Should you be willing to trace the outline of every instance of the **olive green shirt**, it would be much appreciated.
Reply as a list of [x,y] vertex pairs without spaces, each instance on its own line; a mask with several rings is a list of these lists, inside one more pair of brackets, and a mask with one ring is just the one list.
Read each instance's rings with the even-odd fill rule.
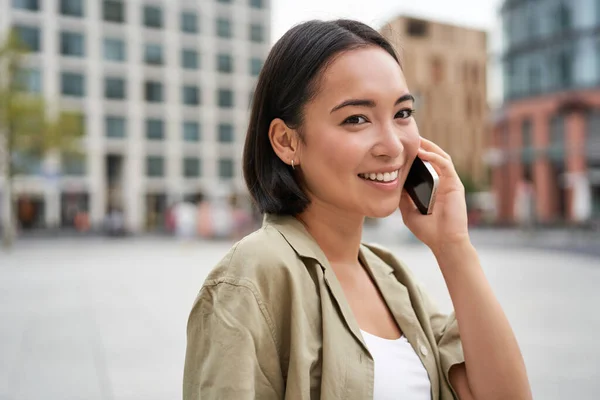
[[[373,398],[374,363],[362,337],[359,327],[337,278],[322,250],[296,218],[267,215],[261,229],[238,242],[208,276],[201,289],[189,317],[183,391],[183,400],[214,399],[320,399],[365,400]],[[442,315],[403,264],[386,250],[370,245],[361,245],[360,258],[375,282],[396,321],[426,369],[431,383],[432,400],[457,398],[447,378],[451,365],[465,362],[455,317]]]

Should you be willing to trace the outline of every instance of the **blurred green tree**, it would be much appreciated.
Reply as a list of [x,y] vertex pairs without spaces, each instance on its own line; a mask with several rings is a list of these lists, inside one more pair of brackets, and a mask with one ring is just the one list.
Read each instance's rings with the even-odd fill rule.
[[461,180],[465,189],[465,193],[468,194],[475,193],[481,190],[482,190],[482,185],[478,184],[472,177],[469,173],[459,171],[458,173]]
[[28,50],[15,31],[10,31],[0,46],[0,176],[2,183],[2,237],[3,246],[7,249],[11,247],[15,239],[16,216],[16,197],[14,191],[14,179],[17,174],[28,174],[28,164],[33,160],[41,160],[50,151],[75,154],[80,153],[81,139],[84,134],[83,121],[81,113],[62,111],[52,113],[48,108],[48,104],[42,96],[29,88],[28,77],[23,62]]

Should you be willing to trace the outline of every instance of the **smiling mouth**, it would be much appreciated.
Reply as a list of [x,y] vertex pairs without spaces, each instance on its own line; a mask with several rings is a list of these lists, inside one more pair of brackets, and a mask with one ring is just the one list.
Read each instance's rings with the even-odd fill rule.
[[382,173],[372,173],[358,174],[359,177],[363,179],[368,180],[379,182],[390,182],[394,181],[398,178],[399,172],[399,170],[395,170],[397,171]]

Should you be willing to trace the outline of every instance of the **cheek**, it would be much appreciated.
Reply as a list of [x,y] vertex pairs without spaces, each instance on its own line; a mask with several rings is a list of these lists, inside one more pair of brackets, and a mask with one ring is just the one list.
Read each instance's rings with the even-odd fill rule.
[[312,164],[319,167],[323,174],[325,170],[336,173],[347,172],[348,169],[360,162],[361,156],[361,147],[360,143],[356,143],[346,136],[342,135],[337,132],[323,131],[321,136],[316,140],[311,141],[308,145],[307,154]]
[[410,159],[414,158],[417,154],[421,144],[421,137],[417,131],[408,135],[407,135],[404,146],[405,146],[405,150]]

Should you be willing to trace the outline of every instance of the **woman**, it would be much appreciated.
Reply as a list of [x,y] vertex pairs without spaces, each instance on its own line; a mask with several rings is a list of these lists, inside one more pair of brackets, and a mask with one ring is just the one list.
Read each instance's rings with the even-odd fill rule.
[[[183,399],[341,399],[345,400],[384,399],[531,399],[531,394],[522,357],[512,330],[486,280],[468,234],[464,190],[448,155],[433,143],[420,137],[413,116],[413,102],[397,57],[389,43],[374,30],[356,21],[341,20],[331,22],[311,21],[292,28],[274,45],[258,79],[243,158],[245,180],[257,205],[266,216],[262,228],[236,244],[206,279],[189,318]],[[435,254],[457,313],[447,318],[439,313],[408,269],[385,249],[360,244],[364,217],[387,217],[399,207],[406,225]],[[418,156],[432,164],[441,177],[434,214],[422,216],[402,189],[411,163]]]

